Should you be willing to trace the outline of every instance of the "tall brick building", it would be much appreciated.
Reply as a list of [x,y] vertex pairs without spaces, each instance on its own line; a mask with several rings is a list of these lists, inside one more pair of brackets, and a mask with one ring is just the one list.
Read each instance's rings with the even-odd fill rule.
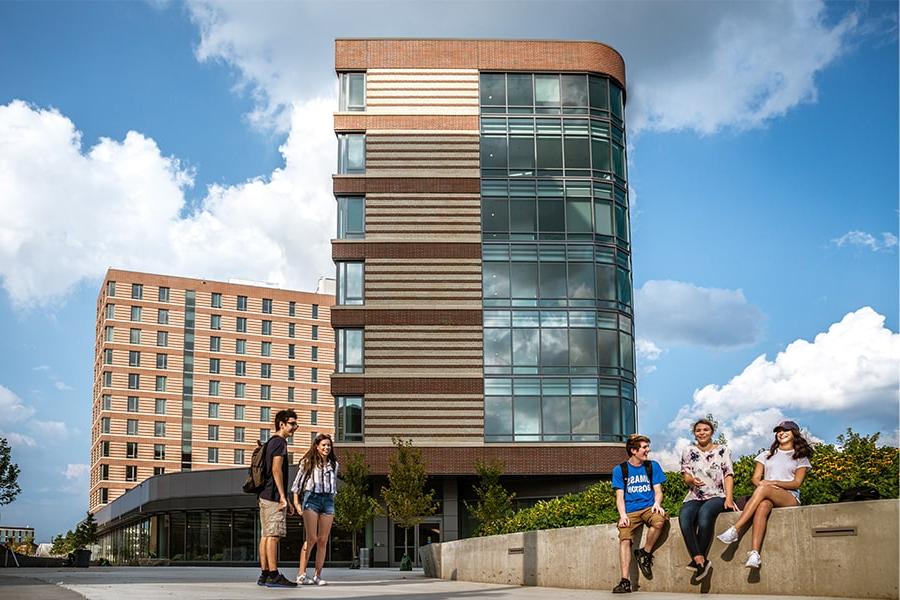
[[95,511],[151,476],[166,473],[247,466],[256,441],[271,436],[275,412],[285,408],[296,409],[300,425],[290,447],[293,452],[304,451],[317,431],[333,432],[333,412],[329,384],[334,362],[334,337],[329,322],[333,295],[301,292],[261,286],[200,280],[109,269],[98,297],[92,423],[90,510]]
[[[631,262],[624,129],[625,75],[623,58],[612,48],[596,42],[338,39],[334,64],[340,81],[340,107],[333,119],[340,153],[333,187],[338,206],[338,237],[331,248],[337,268],[337,301],[330,317],[336,336],[336,371],[332,379],[338,447],[363,451],[375,476],[386,474],[392,435],[410,439],[421,448],[442,501],[442,512],[417,530],[415,544],[464,536],[471,525],[463,507],[478,460],[503,459],[509,483],[524,502],[580,488],[606,475],[623,459],[622,440],[636,428]],[[381,518],[373,530],[376,563],[395,563],[403,546],[399,531]]]

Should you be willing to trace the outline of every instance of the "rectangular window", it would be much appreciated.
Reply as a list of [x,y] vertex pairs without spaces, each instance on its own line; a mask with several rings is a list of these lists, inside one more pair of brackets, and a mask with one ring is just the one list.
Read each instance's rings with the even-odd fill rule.
[[161,444],[154,444],[154,460],[165,460],[165,445]]
[[134,283],[131,287],[131,298],[140,300],[143,296],[143,288],[142,284]]
[[234,459],[233,463],[237,465],[243,465],[245,460],[244,449],[234,449]]
[[362,305],[364,302],[364,262],[337,262],[337,303],[340,305]]
[[271,430],[266,428],[267,429],[261,429],[259,438],[261,442],[266,442],[270,439],[271,435]]
[[164,467],[158,467],[158,466],[153,468],[153,472],[154,476],[162,475],[166,472]]
[[295,398],[295,388],[293,387],[288,387],[287,390],[287,399],[289,402],[293,402]]
[[155,391],[159,391],[162,392],[166,391],[167,383],[167,376],[161,376],[157,375],[155,379]]
[[318,381],[318,368],[313,367],[310,371],[311,382],[315,382],[314,383]]
[[125,470],[126,475],[125,476],[126,481],[131,482],[135,482],[137,478],[137,467],[134,465],[126,465]]
[[363,373],[363,329],[337,329],[338,334],[335,348],[336,360],[336,371],[340,373]]
[[238,381],[235,385],[235,398],[242,398],[246,397],[246,384]]
[[219,425],[208,425],[208,441],[218,441],[219,437]]
[[238,420],[243,420],[245,417],[245,405],[235,405],[235,419]]
[[142,317],[142,311],[141,307],[137,306],[132,306],[130,309],[130,320],[133,322],[140,322]]
[[133,389],[135,390],[140,389],[140,375],[135,373],[128,373],[128,389]]
[[269,422],[271,418],[271,407],[260,407],[260,422]]
[[129,351],[129,366],[136,367],[140,367],[140,351]]
[[211,295],[211,308],[222,308],[222,293],[213,292]]
[[310,392],[310,400],[311,404],[315,404],[317,403],[317,399],[318,391],[317,389],[311,389]]
[[138,452],[138,444],[135,442],[126,442],[126,458],[137,458]]
[[261,324],[261,331],[262,335],[272,335],[272,320],[263,320]]
[[247,317],[237,317],[236,322],[236,331],[238,332],[247,333]]
[[208,383],[208,396],[218,396],[220,391],[220,382],[216,380],[210,380]]
[[295,357],[295,344],[288,344],[288,358],[290,359],[294,359]]
[[105,481],[109,479],[109,465],[107,464],[101,464],[100,467],[100,480],[101,480]]
[[237,339],[235,346],[235,354],[246,354],[247,350],[247,339]]
[[290,338],[294,338],[295,336],[296,327],[295,323],[289,323],[288,326],[288,337]]
[[337,239],[363,239],[365,236],[365,198],[360,196],[342,196],[337,198],[338,206],[338,224]]
[[311,339],[314,340],[318,340],[319,326],[317,325],[312,325],[311,328]]
[[130,412],[135,412],[133,413],[139,412],[139,398],[136,396],[129,396],[127,399],[127,411]]
[[261,363],[260,368],[260,377],[265,378],[271,378],[272,374],[272,365],[269,363]]
[[112,373],[108,371],[107,371],[103,373],[103,386],[106,387],[111,387],[112,385]]
[[126,433],[129,435],[138,435],[138,419],[128,419],[126,425]]
[[102,410],[111,410],[111,395],[107,394],[103,394],[105,395],[102,395]]
[[237,310],[242,311],[246,311],[248,303],[247,304],[248,297],[239,295],[237,298]]
[[310,421],[311,425],[316,425],[317,423],[317,417],[318,411],[313,409],[310,413]]
[[166,309],[158,309],[158,314],[157,323],[165,325],[169,323],[169,311]]
[[296,302],[294,301],[290,301],[289,304],[288,311],[288,315],[292,317],[296,315]]
[[273,310],[273,299],[262,298],[262,312],[265,314],[272,314]]
[[105,440],[100,443],[100,451],[101,457],[110,457],[110,442]]
[[209,358],[209,373],[216,374],[220,373],[220,359],[216,358]]
[[208,403],[208,418],[219,418],[219,413],[220,403]]
[[211,336],[210,339],[209,350],[212,352],[219,352],[221,347],[221,337],[215,336]]
[[336,426],[337,436],[339,441],[363,441],[363,397],[337,397]]
[[272,350],[272,342],[261,342],[261,356],[271,356]]
[[105,349],[104,352],[104,361],[103,359],[104,364],[109,365],[113,364],[114,353],[112,349]]
[[245,442],[245,427],[234,427],[234,442]]
[[102,505],[108,503],[108,489],[106,488],[100,488],[99,493],[99,501]]
[[101,420],[101,433],[110,433],[110,424],[111,422],[109,417],[102,417]]
[[170,298],[170,287],[158,287],[158,302],[169,302]]
[[312,304],[311,307],[311,318],[316,319],[319,317],[319,305],[317,304]]
[[221,330],[221,315],[210,315],[210,329],[215,330]]
[[166,423],[163,421],[155,421],[154,424],[154,437],[165,437],[166,433]]
[[246,376],[247,372],[246,367],[246,361],[240,360],[235,362],[235,376]]
[[166,347],[168,344],[168,332],[164,331],[157,331],[157,347]]
[[161,354],[157,353],[156,356],[156,369],[167,369],[167,354]]
[[110,342],[114,341],[114,327],[112,326],[106,326],[105,329],[105,341]]
[[208,448],[208,463],[215,464],[219,462],[219,453],[218,455],[219,449],[217,448]]
[[107,295],[110,296],[115,296],[116,290],[116,282],[114,281],[108,281],[107,284]]
[[271,399],[271,385],[261,385],[260,390],[260,400],[267,400]]
[[156,398],[155,401],[155,414],[165,415],[166,411],[166,399]]
[[365,111],[365,73],[339,73],[339,111],[343,112],[352,111]]
[[295,380],[295,366],[293,365],[288,365],[288,369],[287,378],[290,382],[291,381]]
[[109,319],[114,319],[115,317],[115,305],[113,304],[107,304],[106,307],[106,318]]
[[346,134],[338,134],[338,174],[357,174],[365,172],[365,134],[357,133],[348,133]]
[[129,331],[129,340],[131,344],[141,344],[141,329],[135,328],[131,328]]

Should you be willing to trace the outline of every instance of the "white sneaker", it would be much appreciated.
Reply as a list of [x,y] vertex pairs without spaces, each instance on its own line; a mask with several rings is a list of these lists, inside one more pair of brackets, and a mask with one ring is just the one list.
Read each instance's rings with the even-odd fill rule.
[[759,569],[761,566],[761,558],[759,552],[755,550],[751,550],[753,551],[748,552],[748,558],[745,564],[745,567]]
[[323,586],[327,585],[327,582],[319,577],[320,576],[314,576],[312,580],[312,583],[319,586]]
[[721,534],[716,537],[725,544],[731,544],[737,542],[739,538],[739,534],[736,528],[732,526],[725,531]]
[[312,584],[312,582],[305,572],[302,574],[297,576],[296,581],[297,585],[308,585]]

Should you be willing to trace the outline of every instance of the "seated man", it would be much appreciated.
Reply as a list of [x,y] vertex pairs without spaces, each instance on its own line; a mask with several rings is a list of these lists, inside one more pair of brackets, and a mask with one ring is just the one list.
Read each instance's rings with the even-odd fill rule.
[[633,531],[643,523],[648,527],[644,547],[633,550],[641,572],[648,578],[652,580],[653,548],[661,533],[667,519],[661,504],[663,497],[662,484],[666,479],[665,473],[657,462],[648,460],[650,441],[648,437],[632,433],[628,438],[625,449],[629,459],[612,470],[612,483],[616,496],[616,503],[620,518],[618,522],[621,577],[619,584],[613,589],[613,593],[630,593],[632,589],[629,574]]

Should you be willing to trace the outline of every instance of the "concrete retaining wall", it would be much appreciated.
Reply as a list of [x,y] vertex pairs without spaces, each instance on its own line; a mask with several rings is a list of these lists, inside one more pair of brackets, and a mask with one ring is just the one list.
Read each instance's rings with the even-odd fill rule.
[[[646,580],[632,563],[632,580],[642,591],[823,596],[898,599],[898,500],[873,501],[776,509],[770,515],[768,531],[762,550],[762,568],[754,571],[743,566],[751,542],[747,531],[738,544],[727,547],[715,538],[711,548],[712,572],[702,584],[691,584],[691,573],[683,567],[691,562],[680,532],[677,518],[673,518],[655,553],[654,579]],[[504,584],[609,590],[619,581],[617,529],[614,525],[600,525],[475,538],[422,546],[420,553],[427,576],[445,579]],[[723,512],[716,525],[717,534],[736,521],[737,515]]]

